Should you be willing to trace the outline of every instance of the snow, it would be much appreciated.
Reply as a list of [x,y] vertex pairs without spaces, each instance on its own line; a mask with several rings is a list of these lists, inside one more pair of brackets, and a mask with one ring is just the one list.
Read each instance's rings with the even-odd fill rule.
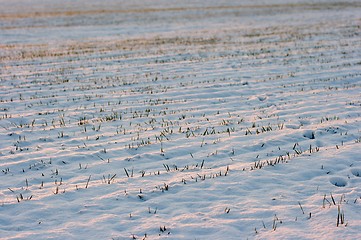
[[119,1],[64,1],[60,4],[45,0],[0,1],[0,47],[0,238],[5,239],[356,239],[361,238],[361,90],[360,2],[355,1],[241,1]]

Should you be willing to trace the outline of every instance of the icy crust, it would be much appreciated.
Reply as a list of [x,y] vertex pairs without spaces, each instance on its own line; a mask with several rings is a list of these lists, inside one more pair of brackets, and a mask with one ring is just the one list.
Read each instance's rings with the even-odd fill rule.
[[5,239],[284,239],[360,239],[361,170],[360,153],[361,134],[360,11],[361,6],[358,2],[318,1],[243,1],[239,4],[232,1],[167,1],[168,5],[161,1],[66,1],[63,5],[44,0],[4,2],[0,1],[7,8],[0,11],[0,238]]

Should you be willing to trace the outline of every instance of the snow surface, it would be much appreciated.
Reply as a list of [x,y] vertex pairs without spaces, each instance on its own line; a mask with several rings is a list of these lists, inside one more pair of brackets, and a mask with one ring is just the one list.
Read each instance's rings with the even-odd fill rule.
[[9,239],[361,239],[361,3],[357,1],[174,1],[157,0],[151,1],[100,1],[0,0],[0,95],[0,238]]

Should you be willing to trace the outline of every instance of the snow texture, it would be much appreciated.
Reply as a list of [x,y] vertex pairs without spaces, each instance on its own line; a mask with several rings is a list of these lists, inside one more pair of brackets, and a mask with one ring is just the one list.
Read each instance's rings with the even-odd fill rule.
[[100,1],[0,0],[0,149],[0,239],[361,239],[361,5],[360,1],[314,1],[300,0],[244,1],[108,0]]

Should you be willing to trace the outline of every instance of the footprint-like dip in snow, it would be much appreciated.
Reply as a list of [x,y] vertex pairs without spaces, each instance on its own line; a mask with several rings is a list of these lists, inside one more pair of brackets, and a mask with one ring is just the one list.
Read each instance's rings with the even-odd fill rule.
[[315,136],[314,131],[310,130],[305,130],[303,133],[303,137],[305,137],[311,139],[315,139]]
[[353,168],[355,169],[351,169],[351,173],[355,176],[357,177],[361,177],[361,169]]
[[259,101],[263,101],[262,102],[268,99],[267,98],[266,96],[258,96]]
[[345,187],[347,185],[347,181],[343,178],[339,177],[333,177],[331,178],[330,179],[330,183],[338,187]]
[[286,124],[285,126],[286,128],[295,129],[299,129],[300,127],[300,125],[292,124]]
[[302,119],[298,121],[300,122],[299,123],[303,126],[310,125],[311,122],[308,120]]

